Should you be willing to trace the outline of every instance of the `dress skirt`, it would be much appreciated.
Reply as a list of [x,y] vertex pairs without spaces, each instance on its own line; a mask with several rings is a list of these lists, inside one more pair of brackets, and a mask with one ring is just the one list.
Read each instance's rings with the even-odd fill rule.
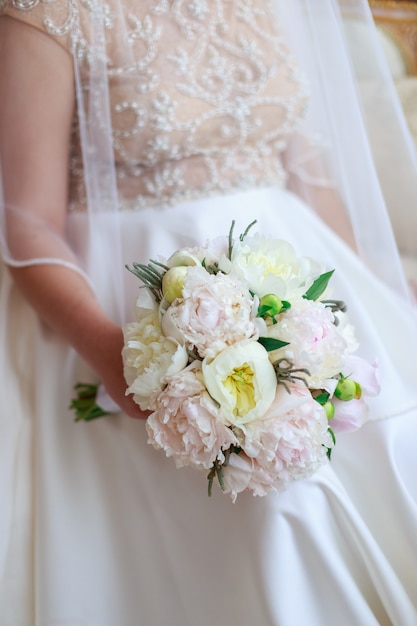
[[[209,499],[205,474],[188,468],[176,470],[173,462],[148,444],[145,423],[117,414],[89,423],[76,423],[68,408],[76,381],[95,381],[94,374],[64,342],[42,326],[14,288],[6,269],[2,278],[0,308],[1,373],[0,386],[0,626],[325,626],[417,625],[417,317],[357,259],[356,255],[293,195],[280,189],[267,188],[189,202],[161,209],[145,209],[121,212],[121,295],[115,296],[102,274],[103,260],[109,254],[104,242],[90,250],[89,272],[99,298],[112,315],[123,297],[126,320],[131,320],[139,283],[122,265],[170,254],[181,246],[194,246],[219,235],[227,235],[234,218],[238,235],[255,219],[259,220],[254,230],[292,242],[300,255],[323,259],[334,272],[333,297],[345,300],[360,343],[359,354],[379,364],[382,393],[371,401],[370,421],[356,433],[339,434],[331,461],[310,478],[293,483],[287,491],[260,498],[243,492],[234,503],[217,488]],[[69,216],[72,239],[84,247],[86,215],[76,211]]]

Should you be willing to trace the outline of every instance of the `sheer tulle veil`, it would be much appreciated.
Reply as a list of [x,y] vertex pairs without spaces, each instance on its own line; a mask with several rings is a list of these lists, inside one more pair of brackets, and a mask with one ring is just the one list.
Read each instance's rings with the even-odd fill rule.
[[[417,207],[417,160],[383,55],[366,0],[275,0],[278,27],[306,76],[311,90],[311,103],[303,125],[289,145],[286,163],[293,180],[293,189],[315,208],[314,188],[332,188],[338,193],[352,226],[358,250],[365,263],[400,295],[408,299],[408,292],[389,219],[389,212],[400,210],[395,190],[401,188],[401,203]],[[108,288],[114,292],[113,302],[122,303],[120,272],[125,272],[120,259],[119,206],[114,165],[105,36],[107,14],[101,2],[93,0],[90,4],[92,13],[90,39],[93,43],[94,54],[87,54],[79,39],[73,42],[74,67],[88,205],[88,243],[83,250],[71,248],[71,228],[66,241],[61,240],[26,207],[10,206],[4,193],[1,204],[1,250],[5,262],[12,265],[24,265],[40,263],[59,263],[81,272],[93,286],[97,277],[90,262],[98,248],[108,252],[102,258],[100,271],[106,273]],[[140,70],[140,63],[133,53],[133,41],[121,7],[115,1],[112,5],[118,32],[127,32],[119,41],[126,43],[116,48],[119,67],[123,66],[127,74]],[[54,243],[48,245],[51,254],[45,255],[43,248],[23,249],[19,245],[19,230],[29,225],[40,233],[39,242],[46,236]],[[366,57],[357,59],[354,34],[360,31],[362,42],[366,42]],[[115,319],[122,320],[125,314],[122,305],[113,311]],[[380,151],[382,132],[385,149]],[[85,76],[90,84],[85,88]],[[395,166],[400,161],[401,171]],[[410,248],[415,245],[411,237]]]

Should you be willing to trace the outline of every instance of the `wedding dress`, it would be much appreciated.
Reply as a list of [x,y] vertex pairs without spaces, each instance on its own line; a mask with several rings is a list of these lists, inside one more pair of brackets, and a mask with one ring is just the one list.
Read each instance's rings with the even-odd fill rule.
[[[0,626],[205,626],[235,624],[242,626],[417,625],[417,454],[416,318],[399,297],[371,272],[339,237],[286,187],[287,175],[281,158],[307,107],[309,87],[277,32],[269,4],[259,0],[125,2],[129,32],[122,33],[110,4],[106,9],[109,63],[108,68],[121,235],[121,265],[172,254],[179,246],[202,244],[209,238],[228,233],[233,218],[242,230],[256,218],[258,231],[292,242],[298,253],[322,259],[335,270],[333,295],[347,301],[363,357],[378,362],[382,391],[370,404],[370,420],[359,432],[339,434],[332,460],[309,479],[296,482],[285,492],[258,499],[245,492],[234,503],[218,489],[208,499],[205,475],[190,469],[176,470],[171,460],[148,445],[144,423],[119,414],[89,423],[75,423],[68,408],[76,382],[96,379],[74,351],[41,324],[15,288],[6,270],[2,277],[0,303],[1,312],[0,573]],[[88,249],[87,201],[78,122],[73,123],[68,223],[69,237],[104,307],[112,316],[119,306],[109,291],[103,264],[111,252],[105,239]],[[1,0],[2,13],[34,27],[82,59],[93,53],[82,29],[89,18],[90,3],[71,0]],[[131,319],[138,290],[137,279],[123,269],[122,295],[127,319]],[[142,51],[135,65],[125,66],[123,41]],[[104,211],[97,220],[104,233],[112,222]]]

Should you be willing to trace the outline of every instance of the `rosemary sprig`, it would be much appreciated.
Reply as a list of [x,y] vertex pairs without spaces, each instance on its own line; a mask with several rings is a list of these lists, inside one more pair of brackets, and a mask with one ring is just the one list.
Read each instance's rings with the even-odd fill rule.
[[227,467],[229,463],[230,457],[232,453],[238,454],[241,452],[241,448],[237,446],[232,445],[227,450],[223,451],[225,459],[221,463],[217,458],[215,461],[207,476],[208,480],[208,496],[211,497],[212,493],[212,488],[214,480],[217,477],[221,490],[225,492],[225,487],[223,473],[223,467]]
[[163,299],[162,288],[162,280],[169,267],[166,265],[155,260],[151,259],[147,264],[133,262],[132,267],[125,265],[126,269],[132,273],[144,284],[141,286],[149,289],[158,303]]
[[[229,259],[231,260],[233,248],[233,233],[235,225],[235,220],[233,220],[229,231],[228,240],[228,249]],[[239,239],[242,243],[248,234],[250,230],[257,222],[257,220],[253,220],[247,227],[244,232],[240,234]]]
[[302,373],[308,376],[310,375],[309,369],[304,368],[295,368],[293,362],[286,358],[282,358],[275,362],[273,364],[277,379],[277,383],[283,385],[288,393],[291,393],[288,383],[299,381],[303,382],[307,388],[308,384],[304,377],[296,374]]

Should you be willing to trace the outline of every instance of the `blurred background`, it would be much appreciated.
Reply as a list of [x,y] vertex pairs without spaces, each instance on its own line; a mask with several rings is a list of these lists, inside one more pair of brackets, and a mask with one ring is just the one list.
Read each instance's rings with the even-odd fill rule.
[[[393,77],[395,86],[417,151],[417,0],[368,0],[377,26],[379,37]],[[399,206],[397,211],[392,212],[391,217],[406,273],[409,279],[417,288],[417,206],[405,207]],[[360,35],[358,41],[358,53],[360,50]],[[397,167],[402,167],[400,162]]]

